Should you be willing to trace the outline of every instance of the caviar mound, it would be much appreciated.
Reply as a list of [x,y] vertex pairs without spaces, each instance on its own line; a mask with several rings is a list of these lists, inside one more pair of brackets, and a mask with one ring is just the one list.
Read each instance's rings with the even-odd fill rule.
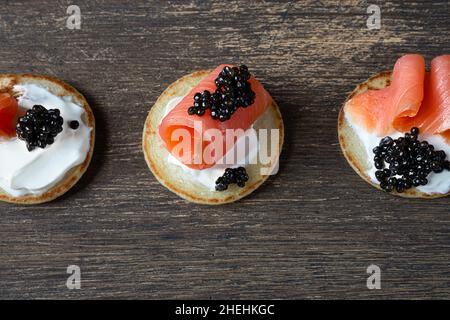
[[241,188],[245,187],[245,183],[249,180],[249,177],[244,167],[240,167],[236,168],[226,168],[224,174],[217,179],[216,182],[215,190],[218,191],[223,191],[227,190],[230,184],[235,184],[239,187]]
[[19,118],[16,128],[16,131],[18,138],[26,142],[27,149],[31,152],[37,147],[43,149],[50,145],[52,145],[57,135],[63,131],[63,119],[60,115],[60,109],[52,109],[48,110],[44,107],[40,105],[35,105],[32,109],[28,110],[24,116]]
[[[248,165],[246,169],[249,179],[243,188],[241,188],[234,184],[229,186],[226,191],[219,192],[214,190],[210,190],[201,184],[192,180],[189,175],[178,166],[167,163],[167,158],[169,153],[163,144],[158,132],[159,126],[165,114],[165,108],[168,102],[174,98],[186,95],[202,81],[206,77],[211,74],[212,70],[204,70],[195,72],[179,79],[168,87],[159,97],[151,109],[146,120],[143,132],[143,149],[145,158],[150,170],[158,181],[167,188],[179,196],[191,202],[210,205],[218,205],[236,201],[248,195],[257,189],[270,176],[261,174],[261,170],[264,166],[260,163]],[[268,103],[267,110],[259,117],[254,126],[255,130],[264,129],[278,129],[280,133],[278,144],[280,152],[284,141],[284,128],[281,114],[277,105],[272,99]],[[183,115],[187,112],[187,108],[192,105],[192,99],[183,111]]]
[[381,189],[390,193],[395,189],[399,194],[413,187],[424,186],[428,184],[428,175],[433,172],[437,174],[441,173],[445,170],[450,170],[450,163],[447,159],[446,153],[442,150],[435,150],[434,146],[425,141],[420,141],[418,136],[420,131],[417,127],[414,127],[402,137],[394,139],[389,136],[382,138],[378,146],[373,149],[374,157],[373,159],[376,170],[375,175],[380,184]]
[[251,76],[246,65],[238,67],[225,66],[214,81],[216,85],[216,90],[212,93],[206,89],[201,93],[199,92],[194,95],[194,105],[188,108],[188,114],[202,116],[206,113],[206,110],[210,109],[210,115],[213,119],[217,119],[223,122],[231,119],[231,118],[238,108],[246,108],[252,105],[255,99],[255,93],[251,88],[249,80]]
[[[370,89],[373,90],[379,90],[388,86],[391,82],[391,77],[392,73],[389,70],[378,74],[370,78],[366,81],[358,85],[345,101],[339,113],[338,120],[338,136],[341,149],[348,163],[361,178],[374,187],[380,190],[382,190],[380,185],[372,182],[370,178],[366,173],[367,169],[371,167],[372,158],[368,158],[364,147],[362,143],[358,138],[357,135],[346,119],[344,107],[346,102],[353,97]],[[420,198],[427,199],[438,198],[448,196],[448,194],[434,193],[431,194],[418,191],[416,188],[411,188],[400,193],[395,190],[389,193],[398,196],[408,198]]]
[[45,203],[53,200],[61,196],[71,189],[79,180],[86,171],[91,161],[95,143],[95,119],[92,111],[88,103],[81,93],[71,86],[60,80],[52,77],[39,75],[27,74],[0,74],[0,90],[11,92],[14,85],[33,84],[43,87],[58,96],[70,96],[77,104],[83,108],[85,112],[83,121],[88,127],[92,128],[89,143],[90,148],[85,160],[83,163],[71,169],[63,178],[47,191],[40,195],[29,195],[18,197],[14,197],[6,193],[0,189],[0,201],[18,204],[28,205]]

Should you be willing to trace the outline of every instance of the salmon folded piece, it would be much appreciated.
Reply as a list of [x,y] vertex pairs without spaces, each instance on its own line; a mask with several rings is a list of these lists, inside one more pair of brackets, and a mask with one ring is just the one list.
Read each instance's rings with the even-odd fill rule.
[[409,54],[398,59],[394,67],[390,86],[380,90],[369,90],[350,99],[346,104],[344,108],[345,112],[349,114],[353,122],[380,136],[388,135],[397,129],[405,120],[415,116],[418,112],[423,100],[424,94],[425,60],[421,55],[413,54]]
[[6,93],[0,93],[0,138],[5,137],[9,138],[15,135],[15,125],[14,120],[16,116],[18,109],[18,103],[10,94]]
[[408,128],[415,126],[419,128],[422,134],[442,134],[450,139],[450,55],[443,55],[432,59],[430,73],[426,75],[424,99],[421,107],[418,113],[415,117],[408,119],[404,119],[399,125],[399,129],[404,130],[409,130]]
[[[208,90],[211,94],[215,92],[216,88],[215,80],[226,65],[220,65],[206,77],[199,82],[163,119],[159,128],[159,134],[167,150],[176,158],[189,167],[195,169],[200,170],[212,167],[221,157],[218,153],[213,162],[205,161],[201,154],[195,154],[203,151],[211,142],[201,138],[201,134],[205,135],[210,129],[217,129],[225,136],[227,129],[240,129],[245,130],[249,129],[256,120],[266,111],[272,100],[271,96],[264,88],[261,83],[252,76],[248,80],[255,95],[254,103],[246,108],[238,108],[229,120],[222,122],[211,117],[209,108],[203,116],[191,115],[188,114],[188,108],[192,106],[194,102],[194,94]],[[183,155],[176,151],[176,146],[180,144],[180,140],[173,136],[177,129],[182,129],[189,133],[192,148],[189,150],[183,150]],[[234,145],[235,141],[227,144],[224,138],[223,145],[222,154],[224,154]],[[200,138],[202,141],[202,150],[196,150],[193,146]],[[197,134],[193,133],[197,130]]]

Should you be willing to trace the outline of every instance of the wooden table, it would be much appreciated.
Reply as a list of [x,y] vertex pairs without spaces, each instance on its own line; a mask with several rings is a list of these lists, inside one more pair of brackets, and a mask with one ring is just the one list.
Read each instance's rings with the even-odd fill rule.
[[[419,2],[345,1],[243,1],[227,3],[223,1],[136,1],[132,4],[121,0],[73,1],[81,8],[82,22],[80,31],[66,28],[68,1],[5,1],[0,8],[1,72],[38,73],[55,76],[72,84],[84,94],[93,107],[98,125],[95,155],[86,176],[65,196],[49,204],[29,207],[0,204],[0,298],[215,298],[450,298],[450,231],[449,198],[430,201],[400,199],[375,190],[359,178],[347,164],[340,151],[336,130],[337,113],[347,94],[359,83],[378,71],[390,69],[400,55],[410,52],[422,53],[428,61],[436,55],[450,53],[450,6],[448,1]],[[225,62],[247,64],[280,104],[286,127],[286,141],[279,174],[271,178],[252,195],[234,204],[212,207],[187,203],[161,186],[147,168],[141,149],[141,134],[147,112],[164,88],[181,76],[199,69],[210,68]],[[67,290],[67,266],[73,264],[81,267],[82,290]],[[368,290],[366,269],[371,263],[381,267],[381,290]],[[366,24],[368,6],[373,3],[381,7],[381,30],[369,30]]]

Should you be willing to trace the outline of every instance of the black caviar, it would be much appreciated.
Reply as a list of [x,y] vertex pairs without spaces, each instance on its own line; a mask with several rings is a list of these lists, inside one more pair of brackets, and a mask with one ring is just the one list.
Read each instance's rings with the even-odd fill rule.
[[18,138],[25,141],[28,151],[33,151],[36,147],[43,148],[54,143],[54,139],[59,133],[63,131],[63,119],[60,115],[60,111],[57,109],[52,109],[48,110],[44,107],[40,105],[35,105],[32,109],[28,110],[24,116],[20,117],[16,126],[16,131]]
[[444,151],[440,150],[435,150],[434,146],[425,141],[418,141],[419,129],[415,127],[402,137],[395,140],[389,136],[382,139],[377,147],[373,149],[374,155],[374,165],[377,170],[375,174],[376,179],[380,182],[380,187],[387,192],[395,191],[401,193],[413,187],[421,186],[428,184],[428,175],[433,172],[440,173],[446,170],[450,170],[450,161],[446,160],[446,155]]
[[69,126],[71,129],[76,130],[79,128],[79,122],[75,120],[74,121],[70,121]]
[[216,88],[217,88],[213,94],[207,90],[201,93],[196,93],[194,96],[194,104],[188,110],[188,114],[202,116],[205,114],[207,109],[210,109],[210,114],[213,119],[217,119],[223,122],[224,121],[229,120],[239,107],[246,108],[254,103],[255,95],[248,80],[251,78],[247,66],[243,65],[239,67],[233,67],[225,66],[221,72],[215,80]]
[[245,168],[243,167],[239,167],[237,168],[227,168],[222,176],[217,179],[216,181],[216,185],[215,187],[216,191],[223,191],[227,189],[230,184],[238,184],[236,185],[240,187],[244,187],[249,178]]

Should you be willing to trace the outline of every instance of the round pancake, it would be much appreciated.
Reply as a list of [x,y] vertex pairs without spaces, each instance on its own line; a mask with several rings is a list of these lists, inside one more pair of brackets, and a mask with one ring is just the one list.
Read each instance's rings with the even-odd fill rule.
[[[143,149],[146,161],[150,169],[159,182],[170,190],[186,200],[200,204],[217,205],[233,202],[246,196],[258,188],[268,177],[268,175],[261,175],[261,170],[264,166],[260,163],[247,165],[246,169],[250,179],[242,189],[234,185],[230,185],[227,190],[220,192],[210,190],[200,183],[192,180],[191,176],[178,166],[168,163],[167,160],[169,153],[165,147],[158,133],[159,125],[165,114],[165,107],[170,100],[176,97],[184,96],[213,70],[203,70],[188,75],[181,78],[169,86],[161,95],[151,109],[146,120],[143,133]],[[284,128],[280,110],[274,101],[265,112],[254,124],[254,129],[279,129],[280,134],[279,139],[279,152],[281,152],[284,139]]]
[[[373,183],[370,178],[366,173],[370,166],[370,159],[368,159],[364,146],[346,119],[344,109],[345,102],[340,111],[338,119],[338,133],[341,150],[350,165],[362,179],[377,189],[382,190],[379,184]],[[370,78],[366,81],[356,87],[346,100],[346,102],[354,96],[362,93],[369,89],[378,90],[389,86],[391,81],[391,71],[387,71],[378,74]],[[402,193],[400,193],[393,191],[391,194],[402,197],[409,198],[420,198],[427,199],[438,198],[448,196],[448,193],[444,194],[436,193],[430,194],[419,191],[417,188],[411,188]]]
[[75,89],[66,83],[53,77],[28,74],[18,75],[20,74],[0,74],[0,92],[10,92],[12,95],[12,87],[17,84],[35,84],[45,88],[50,92],[58,96],[71,96],[76,103],[84,108],[85,112],[83,120],[88,127],[92,128],[90,139],[90,149],[84,162],[68,171],[63,178],[46,192],[39,195],[28,195],[17,197],[12,196],[0,189],[0,201],[19,204],[37,204],[49,202],[64,194],[76,184],[87,169],[90,163],[94,149],[95,139],[95,121],[93,113],[85,98]]

